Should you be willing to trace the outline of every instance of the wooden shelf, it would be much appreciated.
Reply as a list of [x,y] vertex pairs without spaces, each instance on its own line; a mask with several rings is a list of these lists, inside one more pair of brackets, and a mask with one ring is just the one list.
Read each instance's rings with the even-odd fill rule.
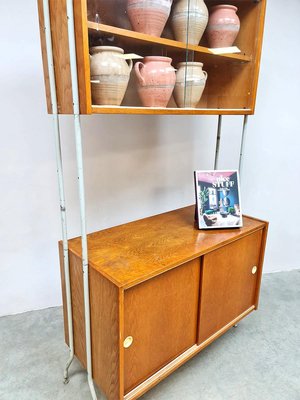
[[229,54],[215,55],[206,47],[193,45],[189,45],[185,43],[169,39],[157,37],[129,30],[123,29],[108,25],[95,23],[88,20],[88,28],[92,31],[102,33],[115,35],[124,39],[132,44],[143,45],[147,44],[152,46],[159,45],[171,50],[177,49],[178,50],[185,51],[187,50],[202,54],[208,55],[214,58],[228,60],[247,62],[251,62],[251,57],[243,54]]
[[252,114],[252,110],[248,108],[246,109],[228,109],[206,108],[167,108],[145,107],[139,107],[117,106],[102,106],[92,105],[92,114],[130,114],[153,115],[247,115]]

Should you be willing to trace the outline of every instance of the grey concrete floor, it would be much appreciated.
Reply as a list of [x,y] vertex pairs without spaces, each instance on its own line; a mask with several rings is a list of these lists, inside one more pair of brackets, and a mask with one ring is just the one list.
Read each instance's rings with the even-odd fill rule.
[[[142,400],[300,400],[300,270],[295,271],[264,275],[263,280],[259,311],[253,313],[241,322],[236,329],[232,329],[142,397]],[[79,400],[91,400],[85,374],[76,359],[71,368],[71,379],[68,385],[63,385],[62,374],[63,366],[69,354],[63,338],[62,308],[49,309],[0,318],[0,400],[61,400],[66,399]],[[99,393],[99,400],[105,398]]]

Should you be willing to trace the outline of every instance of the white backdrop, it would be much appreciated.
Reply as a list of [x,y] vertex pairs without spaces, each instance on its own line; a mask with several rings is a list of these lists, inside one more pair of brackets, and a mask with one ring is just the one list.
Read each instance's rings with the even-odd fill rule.
[[[1,135],[0,160],[1,204],[0,315],[22,312],[61,304],[57,241],[61,238],[52,121],[46,110],[39,37],[36,0],[0,0],[0,32],[1,50],[0,79]],[[87,198],[87,214],[88,230],[92,231],[184,206],[194,202],[193,170],[213,167],[217,122],[217,117],[121,116],[82,117],[83,124]],[[298,210],[299,187],[297,179],[299,175],[299,120],[297,113],[299,81],[298,40],[300,36],[300,26],[296,20],[300,14],[299,0],[271,0],[268,7],[265,39],[256,115],[250,118],[242,182],[243,212],[270,220],[270,230],[264,272],[287,270],[299,267],[299,233],[300,214]],[[72,117],[61,117],[61,123],[66,183],[69,236],[80,235]],[[220,168],[237,168],[242,117],[225,117],[221,147]],[[292,56],[289,63],[283,52]],[[18,29],[11,29],[11,20]]]

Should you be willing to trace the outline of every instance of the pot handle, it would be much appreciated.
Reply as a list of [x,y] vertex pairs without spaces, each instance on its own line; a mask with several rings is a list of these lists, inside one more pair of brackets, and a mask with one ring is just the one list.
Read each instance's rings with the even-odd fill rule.
[[133,63],[132,59],[129,59],[128,61],[129,63],[129,65],[130,73],[133,67]]
[[205,71],[203,71],[204,77],[205,75],[205,80],[207,80],[208,76],[207,72]]
[[141,62],[137,62],[134,67],[135,71],[136,74],[138,79],[141,84],[145,84],[145,80],[141,73],[141,71],[144,67],[145,65]]

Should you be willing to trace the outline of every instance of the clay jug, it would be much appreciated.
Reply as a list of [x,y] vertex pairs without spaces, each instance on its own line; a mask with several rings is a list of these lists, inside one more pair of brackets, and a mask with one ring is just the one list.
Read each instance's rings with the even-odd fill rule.
[[175,37],[177,41],[185,42],[194,45],[198,45],[202,37],[208,22],[208,10],[203,0],[177,0],[174,5],[171,20],[174,33]]
[[127,12],[132,26],[135,31],[147,34],[154,36],[160,37],[163,30],[165,26],[170,13],[172,2],[174,0],[128,0],[127,7]]
[[200,100],[206,84],[207,77],[207,73],[202,70],[203,64],[199,62],[182,62],[177,65],[176,82],[174,92],[174,98],[176,103],[178,107],[195,108]]
[[92,100],[94,105],[121,105],[123,99],[127,88],[131,70],[132,68],[132,60],[129,60],[129,66],[125,60],[126,59],[121,58],[124,53],[124,50],[118,47],[108,46],[97,46],[90,48],[91,57],[90,66],[91,70]]
[[211,11],[208,24],[207,31],[207,36],[210,48],[215,48],[228,47],[232,46],[239,32],[240,28],[240,21],[236,13],[237,7],[230,5],[218,5],[211,8]]
[[137,62],[134,67],[138,82],[138,94],[144,107],[166,107],[171,97],[174,87],[176,79],[175,69],[171,66],[172,59],[167,57],[149,56],[144,58],[143,62]]

